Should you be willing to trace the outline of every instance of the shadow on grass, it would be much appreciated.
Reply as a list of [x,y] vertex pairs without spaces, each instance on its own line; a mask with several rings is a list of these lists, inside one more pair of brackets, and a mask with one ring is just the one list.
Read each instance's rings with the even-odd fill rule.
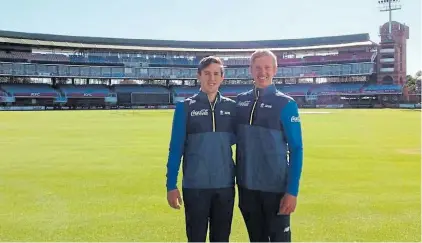
[[421,112],[421,109],[400,109],[403,111],[416,112]]

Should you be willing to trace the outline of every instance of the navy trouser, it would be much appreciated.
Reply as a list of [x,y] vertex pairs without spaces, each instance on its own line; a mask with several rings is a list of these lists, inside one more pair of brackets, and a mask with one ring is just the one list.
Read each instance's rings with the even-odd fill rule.
[[188,242],[205,242],[207,234],[208,226],[209,224],[209,242],[229,242],[229,235],[230,237],[233,214],[235,191],[234,187],[230,188],[214,189],[183,189],[183,198],[185,210],[186,224],[186,231]]
[[239,207],[243,216],[251,243],[252,242],[291,242],[290,215],[277,215],[279,211],[280,201],[284,194],[285,193],[272,193],[246,189],[247,188],[238,187],[239,193]]

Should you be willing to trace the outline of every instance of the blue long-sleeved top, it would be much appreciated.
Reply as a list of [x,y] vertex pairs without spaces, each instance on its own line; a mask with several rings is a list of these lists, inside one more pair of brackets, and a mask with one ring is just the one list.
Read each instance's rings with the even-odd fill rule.
[[180,102],[176,104],[175,111],[173,117],[171,137],[169,149],[168,159],[167,166],[167,179],[166,186],[168,191],[173,190],[177,188],[177,179],[181,162],[181,160],[184,150],[184,146],[186,135],[186,117],[184,109],[184,102]]
[[288,193],[297,196],[299,189],[299,184],[302,170],[303,158],[303,147],[301,125],[297,104],[291,99],[284,107],[281,111],[280,119],[283,127],[287,142],[289,151],[289,164],[287,190]]
[[277,90],[273,84],[264,89],[260,89],[256,88],[250,91],[238,95],[237,100],[236,116],[237,124],[237,145],[236,154],[237,182],[239,186],[254,190],[273,192],[286,192],[297,197],[299,191],[299,187],[303,161],[303,150],[301,124],[297,104],[292,98],[285,95]]
[[235,111],[236,105],[234,101],[218,94],[215,102],[210,103],[206,94],[200,91],[199,93],[183,101],[176,104],[173,120],[169,152],[167,166],[167,177],[166,186],[168,191],[176,189],[180,165],[183,159],[183,188],[190,188],[205,189],[212,188],[223,188],[233,186],[235,173],[231,147],[234,143],[235,128],[234,123]]

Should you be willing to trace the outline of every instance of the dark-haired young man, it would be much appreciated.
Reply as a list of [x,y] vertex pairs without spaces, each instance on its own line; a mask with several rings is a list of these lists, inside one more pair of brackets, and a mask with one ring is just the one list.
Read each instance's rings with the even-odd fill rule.
[[186,226],[186,233],[189,242],[205,242],[209,223],[209,242],[228,242],[231,231],[235,193],[234,184],[235,179],[234,162],[232,158],[232,146],[235,142],[234,121],[235,117],[236,103],[232,100],[222,96],[218,90],[224,78],[224,69],[222,61],[216,57],[211,56],[202,59],[199,65],[197,76],[201,86],[200,91],[193,96],[181,102],[177,103],[173,119],[170,146],[167,167],[167,197],[169,205],[173,208],[179,209],[183,199],[177,186],[177,178],[182,157],[183,155],[183,176],[182,189],[185,208]]

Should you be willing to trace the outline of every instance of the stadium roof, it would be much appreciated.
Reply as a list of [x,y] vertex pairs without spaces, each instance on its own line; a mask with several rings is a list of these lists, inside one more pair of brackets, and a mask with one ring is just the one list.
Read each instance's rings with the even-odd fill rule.
[[137,39],[111,38],[61,35],[31,33],[8,31],[0,31],[0,43],[10,43],[26,45],[64,48],[111,49],[134,50],[140,51],[144,50],[157,51],[232,51],[251,51],[261,48],[268,48],[275,51],[326,48],[336,48],[352,46],[362,46],[375,44],[369,38],[369,34],[358,34],[334,36],[296,39],[272,40],[238,41],[187,41],[165,40]]

